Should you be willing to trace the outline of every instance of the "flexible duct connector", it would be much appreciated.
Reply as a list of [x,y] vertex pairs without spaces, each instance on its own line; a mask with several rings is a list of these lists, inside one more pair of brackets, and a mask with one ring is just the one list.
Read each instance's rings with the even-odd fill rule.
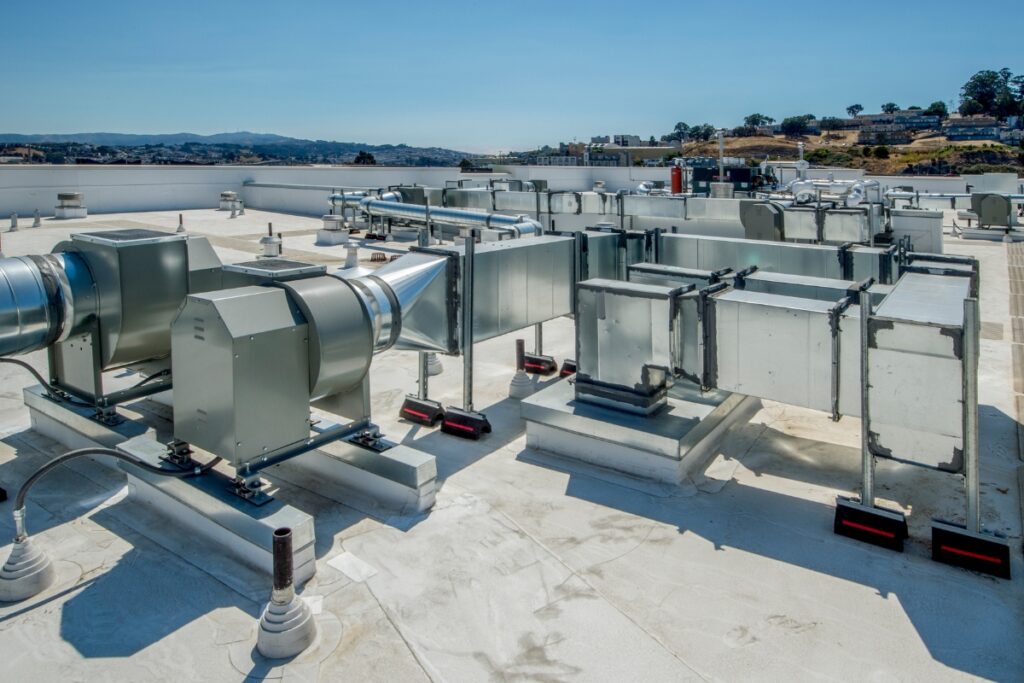
[[403,219],[411,221],[426,222],[428,218],[432,222],[462,227],[485,228],[511,233],[516,238],[534,234],[540,230],[540,224],[525,216],[511,216],[486,212],[442,207],[428,207],[415,204],[403,203],[383,198],[364,198],[360,204],[360,208],[369,215]]
[[379,353],[392,347],[397,340],[401,330],[401,310],[400,305],[391,287],[374,275],[345,280],[351,285],[361,301],[372,323],[373,353]]

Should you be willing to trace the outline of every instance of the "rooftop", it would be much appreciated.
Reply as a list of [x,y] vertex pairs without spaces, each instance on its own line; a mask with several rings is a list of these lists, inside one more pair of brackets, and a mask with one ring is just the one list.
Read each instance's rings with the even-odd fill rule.
[[[415,354],[389,351],[375,358],[371,370],[375,419],[388,436],[436,456],[440,486],[435,507],[425,515],[399,516],[356,499],[343,503],[285,484],[276,496],[316,517],[317,574],[302,590],[322,622],[319,642],[288,664],[274,664],[254,654],[256,618],[268,594],[267,580],[209,549],[131,496],[122,473],[88,460],[59,469],[33,489],[28,511],[34,536],[57,563],[58,584],[24,603],[0,606],[0,654],[8,680],[233,680],[289,677],[305,680],[595,680],[786,679],[1013,680],[1024,668],[1024,591],[1021,580],[1003,581],[931,562],[927,530],[931,518],[963,519],[959,477],[890,462],[878,464],[879,497],[908,513],[912,537],[901,555],[833,535],[834,498],[859,487],[859,421],[848,417],[835,424],[824,413],[768,402],[749,423],[731,432],[705,474],[680,487],[657,484],[561,460],[527,448],[518,403],[507,398],[514,334],[478,344],[476,355],[477,404],[491,419],[495,431],[481,442],[467,442],[397,420],[398,409],[416,374]],[[1024,338],[1010,307],[1017,306],[1016,246],[946,239],[946,253],[975,255],[981,263],[983,337],[980,373],[981,487],[984,524],[1013,538],[1013,572],[1021,575],[1021,464],[1017,430],[1019,369],[1011,357]],[[225,212],[204,209],[104,214],[73,221],[44,220],[42,227],[2,235],[7,256],[46,252],[74,231],[139,228],[174,231],[181,213],[188,231],[207,236],[226,264],[251,261],[270,221],[284,237],[284,257],[336,267],[343,262],[346,248],[313,246],[320,219],[252,209],[232,221]],[[34,380],[16,368],[0,365],[0,483],[10,491],[63,447],[33,432],[20,392]],[[462,391],[460,362],[445,357],[445,372],[431,380],[432,393],[445,404],[458,403]],[[573,324],[561,318],[545,325],[545,350],[559,359],[574,356]],[[146,399],[128,407],[159,432],[168,426],[166,407]],[[360,265],[373,268],[369,252],[402,253],[412,242],[365,242]],[[11,501],[0,504],[0,539],[12,537]],[[43,369],[44,353],[27,358]]]

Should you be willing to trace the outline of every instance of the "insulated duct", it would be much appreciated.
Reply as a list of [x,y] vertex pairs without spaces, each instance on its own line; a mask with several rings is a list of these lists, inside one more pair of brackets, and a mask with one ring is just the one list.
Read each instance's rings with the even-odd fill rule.
[[878,181],[861,179],[852,181],[848,180],[798,179],[787,184],[783,191],[790,193],[797,204],[806,204],[817,200],[820,192],[821,198],[832,199],[843,202],[847,207],[859,205],[867,200],[867,193],[869,189],[879,189]]
[[470,228],[485,228],[508,232],[517,237],[534,234],[540,230],[540,224],[525,216],[511,216],[480,211],[466,210],[443,207],[430,207],[393,201],[387,199],[365,198],[360,203],[360,208],[366,213],[372,216],[380,216],[420,222],[432,222]]

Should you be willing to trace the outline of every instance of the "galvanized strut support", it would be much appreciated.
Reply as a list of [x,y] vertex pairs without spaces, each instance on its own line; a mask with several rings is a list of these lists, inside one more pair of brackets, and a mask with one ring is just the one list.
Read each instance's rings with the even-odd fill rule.
[[978,411],[978,370],[980,350],[980,316],[978,298],[970,297],[964,300],[962,369],[963,375],[963,468],[966,510],[965,523],[961,525],[934,519],[932,526],[932,559],[939,561],[1007,579],[1011,578],[1009,542],[1006,538],[985,532],[982,525],[980,490],[980,453]]
[[872,448],[870,409],[870,362],[872,306],[869,292],[865,288],[860,291],[858,297],[860,321],[861,442],[861,494],[859,500],[841,496],[837,500],[833,529],[835,533],[886,548],[902,552],[904,541],[909,535],[906,519],[901,511],[892,510],[875,505],[874,483],[875,475],[875,455]]
[[963,388],[964,386],[963,418],[964,470],[966,506],[966,530],[977,534],[982,531],[981,523],[979,477],[978,384],[979,336],[980,324],[977,298],[964,299]]
[[861,381],[861,455],[862,461],[861,470],[862,474],[861,505],[868,507],[874,507],[874,488],[875,460],[870,447],[870,413],[869,388],[870,384],[869,367],[869,345],[870,335],[869,326],[872,309],[870,294],[862,290],[859,294],[860,320],[860,338],[861,348],[860,357],[861,369],[860,373]]
[[473,297],[474,289],[475,241],[481,229],[474,227],[467,227],[465,233],[463,267],[461,273],[462,286],[461,299],[461,351],[463,355],[463,399],[462,408],[448,408],[441,422],[441,428],[443,432],[464,438],[478,439],[484,434],[491,432],[491,426],[485,415],[475,412],[473,394],[473,349],[474,339],[473,318],[474,306]]
[[469,228],[466,235],[462,284],[462,346],[464,375],[463,380],[463,409],[467,412],[473,412],[473,296],[476,228]]

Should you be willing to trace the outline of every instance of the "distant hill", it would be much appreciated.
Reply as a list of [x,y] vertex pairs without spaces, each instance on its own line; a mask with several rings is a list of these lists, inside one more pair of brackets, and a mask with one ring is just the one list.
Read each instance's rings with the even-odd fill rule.
[[0,133],[0,143],[30,144],[51,143],[72,143],[118,147],[135,147],[149,145],[161,145],[172,146],[186,144],[233,145],[269,147],[278,147],[290,150],[311,149],[342,153],[364,150],[375,153],[410,155],[419,154],[435,158],[458,160],[472,155],[465,152],[436,147],[422,148],[400,144],[374,145],[365,143],[299,139],[273,134],[242,131],[238,132],[203,135],[190,133],[158,134],[88,133],[58,134],[27,134]]
[[237,133],[218,133],[214,135],[198,135],[194,133],[169,133],[153,135],[124,133],[48,133],[29,135],[17,133],[0,133],[0,144],[87,144],[95,147],[107,146],[130,150],[134,148],[160,146],[180,149],[182,145],[209,145],[213,148],[234,147],[245,147],[248,154],[267,160],[283,160],[287,163],[306,163],[320,159],[350,159],[360,152],[368,152],[376,158],[378,164],[402,166],[456,166],[470,154],[440,147],[416,147],[405,144],[368,144],[364,142],[338,142],[327,140],[308,140],[269,133],[254,133],[242,131]]
[[274,134],[255,133],[243,131],[242,132],[201,135],[189,133],[161,134],[133,134],[111,133],[33,134],[29,135],[5,133],[0,133],[0,142],[9,143],[74,143],[115,146],[176,145],[188,143],[211,144],[237,144],[241,145],[268,144],[283,142],[309,142]]

